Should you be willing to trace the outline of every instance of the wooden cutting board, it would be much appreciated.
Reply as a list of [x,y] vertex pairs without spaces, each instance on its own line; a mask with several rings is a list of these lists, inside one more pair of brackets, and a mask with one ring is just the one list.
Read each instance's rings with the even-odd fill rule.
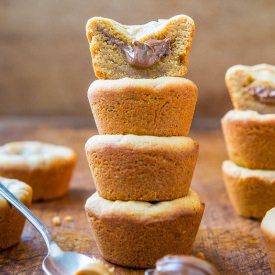
[[[271,274],[262,242],[258,221],[241,218],[234,213],[224,187],[221,171],[221,163],[227,157],[222,134],[220,128],[212,129],[202,125],[197,126],[189,135],[200,143],[200,154],[192,184],[192,188],[200,194],[202,199],[206,204],[206,208],[200,229],[194,247],[193,255],[199,252],[204,254],[206,259],[215,265],[221,274]],[[67,145],[75,149],[78,155],[78,162],[69,194],[62,199],[41,203],[34,203],[30,209],[46,224],[54,239],[64,250],[74,250],[92,256],[100,257],[95,242],[92,238],[86,219],[84,209],[85,200],[95,191],[84,151],[84,144],[89,137],[97,133],[90,125],[94,126],[89,121],[71,118],[67,119],[35,120],[25,119],[2,119],[0,121],[0,144],[16,140],[38,140],[53,143]],[[0,274],[44,274],[41,268],[41,264],[46,252],[44,242],[40,236],[30,224],[26,223],[21,243],[0,253]],[[115,267],[115,274],[143,274],[144,270],[132,270],[119,267]],[[62,224],[58,227],[52,224],[52,218],[55,214],[62,218]],[[70,215],[74,220],[70,222],[63,221],[63,217]]]

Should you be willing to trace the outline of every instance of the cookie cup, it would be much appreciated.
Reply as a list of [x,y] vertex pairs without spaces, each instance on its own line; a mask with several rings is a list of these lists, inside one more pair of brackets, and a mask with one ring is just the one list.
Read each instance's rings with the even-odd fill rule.
[[76,155],[74,151],[67,147],[54,145],[35,141],[26,141],[22,142],[14,142],[6,144],[0,147],[0,176],[17,179],[27,183],[33,188],[33,201],[55,199],[66,194],[68,190],[70,181],[76,161]]
[[[14,207],[10,205],[8,201],[0,195],[0,250],[2,250],[12,246],[19,242],[23,229],[25,222],[25,217],[17,211]],[[0,177],[0,184],[3,184],[16,198],[22,202],[25,206],[30,207],[32,199],[32,188],[28,185],[22,182],[17,180]]]
[[228,69],[226,73],[225,79],[232,102],[235,109],[240,110],[251,110],[256,111],[262,114],[267,114],[271,113],[275,114],[275,66],[267,64],[257,64],[259,65],[252,66],[236,65]]
[[275,171],[263,170],[254,170],[245,168],[238,166],[231,161],[225,161],[222,167],[224,179],[228,194],[231,201],[235,210],[239,215],[250,218],[263,218],[267,210],[275,206]]
[[190,185],[198,154],[198,144],[190,138],[184,137],[161,137],[147,136],[125,135],[100,135],[92,137],[88,140],[85,147],[88,160],[96,188],[100,196],[106,199],[113,200],[137,200],[152,201],[171,200],[187,195]]
[[261,223],[261,230],[264,240],[265,246],[266,248],[269,261],[273,274],[275,274],[275,207],[267,211],[267,212]]
[[[120,79],[125,77],[140,78],[156,78],[162,76],[170,76],[181,77],[187,73],[187,64],[195,28],[194,21],[189,17],[185,15],[178,15],[168,19],[161,19],[157,21],[149,22],[143,25],[123,25],[111,19],[99,17],[94,17],[88,20],[86,27],[86,32],[92,58],[94,71],[97,78],[102,79]],[[153,58],[160,49],[155,49],[153,45],[147,47],[146,44],[152,40],[158,43],[167,40],[169,41],[168,46],[169,50],[155,62],[151,63],[149,59]],[[132,63],[128,61],[132,58],[139,62]],[[122,44],[128,49],[125,53],[123,50]],[[141,48],[135,46],[135,44],[139,44]],[[162,47],[167,48],[164,44]],[[130,49],[130,54],[127,53]]]
[[167,254],[187,254],[191,252],[193,243],[200,224],[204,209],[204,205],[195,192],[190,191],[188,195],[185,197],[170,201],[156,202],[156,203],[132,201],[110,201],[99,197],[97,193],[93,194],[87,201],[85,207],[88,221],[91,226],[92,233],[100,252],[105,259],[115,264],[135,268],[144,268],[153,267],[157,259],[162,257]]
[[89,102],[93,113],[99,134],[130,134],[141,135],[164,136],[187,136],[191,125],[198,94],[196,85],[191,81],[183,78],[171,77],[161,77],[156,79],[137,79],[125,78],[117,80],[97,80],[93,82],[89,88],[88,95]]
[[258,169],[275,170],[275,114],[267,114],[263,115],[253,111],[245,111],[231,110],[222,118],[222,126],[226,144],[228,153],[230,160],[240,166],[252,169]]

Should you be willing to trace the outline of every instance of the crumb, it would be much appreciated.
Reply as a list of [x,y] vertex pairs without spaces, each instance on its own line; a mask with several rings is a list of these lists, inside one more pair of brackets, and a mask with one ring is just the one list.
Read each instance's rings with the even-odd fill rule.
[[52,218],[52,222],[54,226],[60,226],[61,224],[61,220],[59,216],[55,216]]
[[254,244],[258,243],[258,240],[254,238],[253,238],[249,240],[248,241],[249,244]]
[[195,256],[200,259],[205,260],[206,259],[204,253],[202,252],[198,252]]
[[73,218],[70,216],[65,216],[64,219],[64,221],[69,222],[73,221]]

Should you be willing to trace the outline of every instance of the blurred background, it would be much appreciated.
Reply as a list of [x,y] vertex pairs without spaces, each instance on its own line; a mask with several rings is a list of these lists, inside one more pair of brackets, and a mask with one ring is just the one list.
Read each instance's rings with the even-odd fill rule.
[[86,95],[89,84],[95,79],[87,41],[85,35],[85,23],[91,16],[102,16],[112,18],[124,24],[140,24],[160,18],[168,18],[174,15],[183,13],[191,16],[196,21],[196,31],[189,63],[189,73],[185,76],[194,81],[198,85],[200,94],[195,118],[219,118],[232,106],[224,82],[224,75],[227,68],[237,63],[251,65],[262,62],[275,64],[275,0],[269,0],[157,0],[84,0],[80,1],[70,0],[49,0],[45,1],[27,0],[0,0],[0,99],[1,105],[0,116],[40,117],[57,116],[92,117]]

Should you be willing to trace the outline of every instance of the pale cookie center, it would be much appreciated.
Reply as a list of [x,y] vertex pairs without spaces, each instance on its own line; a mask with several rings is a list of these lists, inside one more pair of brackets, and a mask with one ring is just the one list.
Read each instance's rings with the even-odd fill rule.
[[72,154],[71,151],[65,148],[56,146],[41,145],[31,144],[19,144],[14,145],[5,145],[1,147],[0,148],[0,156],[13,157],[32,158],[32,159],[43,158],[53,158],[55,157],[70,158]]
[[6,155],[14,156],[12,155],[21,156],[29,156],[38,155],[42,155],[45,153],[42,147],[37,147],[21,146],[18,146],[14,147],[7,147],[5,151],[4,149],[1,153],[1,154]]

